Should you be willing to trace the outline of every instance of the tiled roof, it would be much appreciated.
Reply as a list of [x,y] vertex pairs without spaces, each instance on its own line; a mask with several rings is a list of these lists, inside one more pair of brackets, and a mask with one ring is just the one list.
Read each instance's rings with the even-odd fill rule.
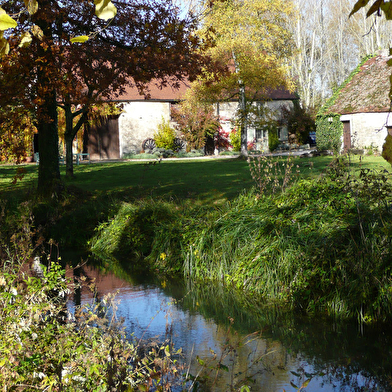
[[124,93],[113,99],[116,101],[141,101],[145,100],[162,101],[178,101],[182,97],[189,86],[183,81],[178,82],[178,88],[172,87],[170,84],[159,88],[156,81],[152,81],[148,86],[144,92],[149,95],[140,94],[136,86],[126,86]]
[[356,73],[354,72],[342,86],[343,86],[336,96],[331,98],[335,102],[324,111],[324,114],[332,113],[345,114],[382,112],[389,111],[390,105],[389,93],[390,87],[389,79],[392,72],[392,67],[387,66],[388,57],[384,54],[369,59],[360,66]]
[[[178,82],[179,89],[168,85],[160,88],[155,81],[152,81],[146,90],[149,96],[145,97],[144,95],[139,93],[136,87],[126,86],[123,94],[113,99],[115,101],[142,101],[146,99],[156,101],[177,101],[181,99],[186,91],[189,87],[189,83],[182,81]],[[268,98],[274,100],[289,100],[298,99],[298,97],[295,93],[291,93],[284,89],[277,89],[272,91],[268,94]]]

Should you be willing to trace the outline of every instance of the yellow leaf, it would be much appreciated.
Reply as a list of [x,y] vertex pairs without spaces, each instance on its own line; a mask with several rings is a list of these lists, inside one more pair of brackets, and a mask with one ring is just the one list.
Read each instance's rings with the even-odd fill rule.
[[70,39],[70,42],[73,43],[82,43],[86,42],[89,38],[89,36],[85,35],[81,35],[83,36],[77,36]]
[[19,47],[25,47],[29,46],[32,41],[32,38],[30,33],[28,32],[24,32],[21,37],[21,41],[19,45]]
[[38,8],[38,1],[36,0],[24,0],[24,2],[29,14],[31,15],[37,12]]
[[44,34],[42,30],[39,26],[35,25],[31,28],[31,30],[34,36],[40,40],[42,40],[44,36]]
[[97,17],[101,19],[106,20],[114,18],[117,13],[117,10],[113,3],[109,0],[94,0],[95,8],[95,13]]
[[8,41],[5,38],[1,37],[0,40],[0,56],[7,54],[8,54],[10,49]]
[[17,26],[17,22],[7,14],[6,13],[2,13],[0,16],[0,30],[2,31],[6,30],[10,28],[14,28]]

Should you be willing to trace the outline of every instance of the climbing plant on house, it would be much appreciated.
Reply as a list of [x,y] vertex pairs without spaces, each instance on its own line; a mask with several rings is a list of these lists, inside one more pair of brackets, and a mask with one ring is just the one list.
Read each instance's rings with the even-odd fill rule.
[[340,93],[360,70],[363,65],[373,56],[366,56],[351,73],[341,86],[337,89],[332,96],[318,112],[316,120],[316,132],[317,136],[316,138],[317,148],[320,150],[332,150],[335,152],[339,152],[341,148],[343,132],[343,125],[340,119],[340,114],[332,111],[331,108],[335,103],[338,98]]

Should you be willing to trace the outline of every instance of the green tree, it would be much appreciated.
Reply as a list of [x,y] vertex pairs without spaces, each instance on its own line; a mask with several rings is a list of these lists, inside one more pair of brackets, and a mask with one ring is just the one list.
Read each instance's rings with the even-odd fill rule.
[[291,55],[293,43],[291,35],[286,28],[294,9],[290,1],[276,0],[228,0],[228,1],[207,2],[203,26],[198,33],[206,40],[211,39],[215,45],[208,52],[212,59],[218,63],[227,67],[226,72],[218,74],[206,72],[193,86],[201,100],[212,102],[220,100],[227,100],[238,99],[238,127],[241,131],[241,154],[247,157],[247,131],[252,103],[256,101],[268,100],[268,95],[271,90],[281,88],[293,89],[288,76],[287,60]]

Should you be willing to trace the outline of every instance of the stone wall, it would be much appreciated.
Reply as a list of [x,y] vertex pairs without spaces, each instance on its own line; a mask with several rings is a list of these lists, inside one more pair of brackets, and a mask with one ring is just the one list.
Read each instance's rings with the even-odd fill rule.
[[123,113],[119,116],[120,156],[124,157],[125,154],[140,153],[142,149],[142,144],[145,139],[149,138],[153,138],[158,126],[162,122],[162,118],[166,121],[170,120],[170,102],[145,101],[135,102],[125,102],[123,108]]
[[[238,103],[236,102],[224,102],[214,106],[217,114],[221,117],[221,125],[224,130],[230,132],[233,128],[232,120],[235,119],[237,113]],[[292,101],[284,100],[277,100],[275,101],[269,101],[263,104],[269,109],[270,116],[275,120],[281,120],[281,107],[292,107],[293,105]],[[267,151],[268,149],[268,136],[266,132],[263,139],[264,140],[257,140],[256,145],[256,149]],[[256,129],[249,125],[247,133],[247,138],[250,143],[256,139]],[[286,126],[280,126],[280,140],[283,142],[288,140],[288,132]]]
[[392,125],[392,116],[385,113],[362,113],[343,115],[340,118],[341,121],[350,121],[351,140],[352,148],[359,149],[368,148],[372,146],[377,147],[378,151],[382,152],[382,146],[385,140],[387,133],[386,126]]
[[[158,126],[162,121],[162,117],[166,121],[170,120],[170,102],[163,102],[148,100],[144,101],[123,102],[123,112],[119,118],[120,157],[124,157],[127,154],[133,154],[142,152],[142,144],[145,139],[149,138],[153,138]],[[233,127],[232,122],[236,115],[238,104],[237,102],[223,102],[215,105],[216,114],[220,115],[222,128],[226,131],[230,132]],[[275,113],[275,118],[278,119],[280,115],[280,108],[283,106],[293,105],[291,101],[271,101],[264,104]],[[255,138],[255,129],[249,126],[248,131],[248,141],[253,141]],[[282,136],[287,138],[287,130],[283,129]]]

